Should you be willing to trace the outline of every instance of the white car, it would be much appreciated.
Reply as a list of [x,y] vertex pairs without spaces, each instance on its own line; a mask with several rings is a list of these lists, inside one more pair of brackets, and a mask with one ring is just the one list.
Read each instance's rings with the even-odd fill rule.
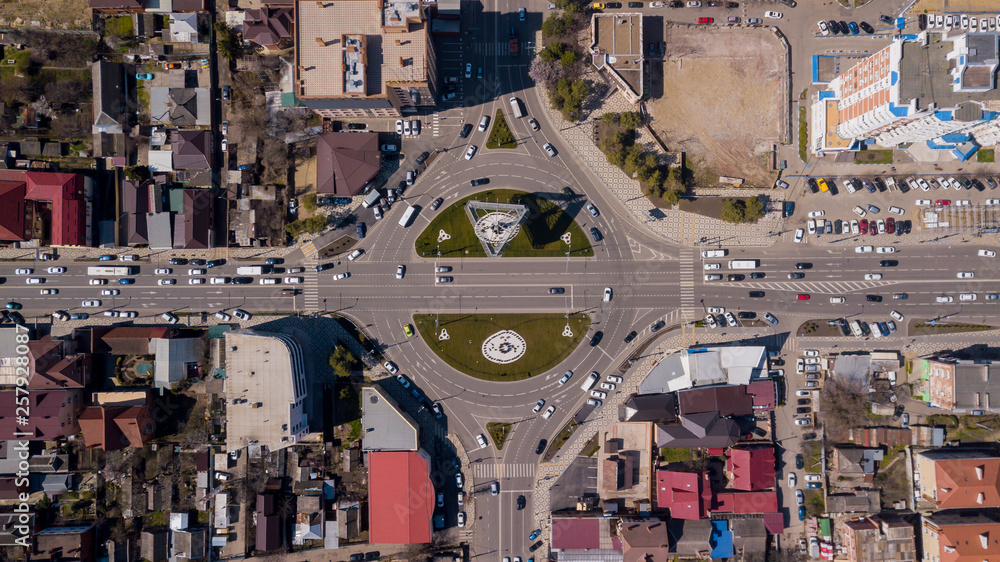
[[159,269],[155,269],[154,274],[157,275],[171,275],[172,273],[172,268],[157,268]]
[[846,298],[842,296],[837,296],[839,297],[830,297],[829,302],[832,304],[842,304],[846,302]]
[[702,251],[702,258],[712,258],[725,257],[729,251],[725,249],[718,249],[716,250],[706,250]]
[[955,206],[968,206],[972,203],[971,202],[970,200],[957,200],[953,202]]
[[232,312],[239,319],[245,321],[249,321],[253,316],[249,313],[240,309],[237,309]]
[[348,259],[349,261],[353,261],[360,257],[364,252],[364,251],[365,250],[360,248],[353,251],[348,255]]
[[304,278],[302,277],[285,277],[283,280],[284,283],[289,284],[300,284],[304,282]]
[[611,288],[612,287],[606,287],[604,290],[603,302],[609,302],[612,300],[613,296],[613,292]]
[[807,224],[807,228],[810,235],[816,234],[816,222],[814,219],[810,219]]
[[412,133],[410,120],[406,120],[403,124],[403,132],[404,136],[410,136]]
[[50,274],[60,274],[65,273],[66,269],[65,267],[49,267],[46,271]]
[[808,350],[804,350],[804,355],[807,357],[818,357],[819,355],[819,351],[814,349],[806,349]]
[[117,289],[106,289],[101,291],[101,296],[116,296],[120,294],[120,291]]
[[59,291],[58,289],[51,288],[49,289],[41,289],[40,292],[41,295],[56,295],[60,292]]
[[857,235],[860,234],[860,230],[859,221],[857,220],[852,220],[850,223],[852,235],[853,234]]
[[806,474],[805,477],[806,482],[821,482],[822,480],[822,476],[817,474]]
[[532,410],[533,413],[538,413],[544,407],[545,401],[544,399],[539,399],[536,403]]
[[[810,420],[806,419],[796,419],[795,421],[795,425],[802,426],[810,425]],[[801,494],[801,490],[797,490],[798,493]]]
[[787,484],[789,488],[795,488],[795,487],[797,483],[797,478],[796,474],[793,472],[788,474],[787,480]]
[[121,311],[120,313],[120,317],[125,318],[134,318],[138,317],[138,313],[135,311]]
[[796,396],[799,397],[809,397],[811,396],[811,392],[807,390],[797,390],[796,392]]
[[983,257],[996,257],[996,251],[984,249],[980,249],[978,252],[978,256]]
[[946,179],[943,177],[939,177],[935,179],[937,180],[936,181],[941,188],[946,189],[946,190],[950,188],[950,182]]
[[480,434],[476,436],[477,443],[479,444],[480,449],[486,448],[487,446],[487,442],[485,436],[482,434]]
[[896,320],[897,321],[901,322],[904,320],[904,316],[900,313],[894,310],[890,312],[890,316]]
[[558,382],[559,385],[563,385],[572,377],[573,373],[570,369],[564,373],[564,374],[560,379]]
[[707,281],[721,281],[723,277],[722,276],[721,274],[710,274],[704,276],[706,282]]
[[860,206],[856,206],[853,208],[853,212],[856,213],[859,217],[863,218],[867,215],[867,211],[866,211],[862,208]]
[[400,280],[404,278],[406,269],[404,264],[398,264],[396,270],[396,279]]
[[932,201],[927,199],[919,199],[914,203],[918,206],[930,206],[932,203]]
[[985,205],[990,206],[995,206],[1000,205],[1000,199],[988,199],[985,201]]
[[705,317],[705,322],[710,329],[714,329],[718,327],[717,322],[712,314],[707,314]]
[[708,312],[714,314],[724,314],[727,310],[723,307],[709,307]]
[[895,253],[895,248],[891,246],[887,246],[889,247],[880,247],[876,248],[876,253],[881,254],[888,254]]
[[771,11],[767,11],[763,14],[765,18],[774,19],[781,19],[783,16],[783,14],[779,12]]
[[829,35],[830,32],[828,26],[826,22],[822,20],[820,20],[817,24],[819,30],[825,37],[825,35]]
[[403,121],[401,120],[397,120],[396,123],[395,127],[396,129],[396,133],[401,135],[403,132]]
[[794,242],[797,243],[801,243],[803,239],[804,235],[804,229],[800,228],[797,228],[794,235]]
[[479,148],[475,145],[470,145],[465,154],[464,157],[467,160],[471,160],[475,154],[478,149]]
[[929,191],[930,189],[930,185],[922,178],[917,178],[916,181],[917,183],[923,191]]
[[465,78],[467,79],[471,78],[472,72],[472,67],[471,63],[467,63],[465,67]]
[[935,298],[935,302],[940,303],[950,303],[954,300],[952,296],[948,295],[942,295]]
[[93,308],[101,306],[101,300],[86,300],[81,302],[81,306],[85,308]]
[[543,144],[543,149],[545,150],[549,157],[555,157],[557,154],[552,144],[548,143],[544,143],[546,144]]
[[730,327],[735,327],[738,325],[735,316],[730,312],[726,312],[724,316],[725,316],[727,322]]
[[623,378],[619,376],[613,375],[607,375],[607,381],[613,383],[620,384],[623,382]]
[[959,300],[962,301],[973,301],[977,300],[977,294],[973,293],[961,293],[960,296]]
[[894,214],[901,216],[905,214],[905,212],[902,208],[894,206],[891,206],[888,208],[888,212]]
[[864,279],[868,281],[870,281],[881,280],[883,276],[879,273],[867,273],[869,274],[865,274]]
[[870,253],[874,251],[874,247],[873,246],[869,246],[865,245],[867,246],[856,246],[855,248],[855,252],[860,254],[861,253]]
[[332,280],[340,280],[348,278],[350,276],[350,272],[344,272],[333,276]]
[[20,275],[29,275],[33,274],[33,269],[25,268],[20,268],[15,270],[15,274]]
[[[203,278],[190,278],[187,282],[191,285],[196,285],[205,284],[205,279]],[[263,278],[261,281],[265,281]]]
[[554,406],[550,405],[542,415],[543,419],[549,419],[555,411],[556,409]]
[[225,277],[211,277],[210,280],[210,284],[216,285],[217,284],[226,284],[229,282],[229,278]]
[[218,319],[224,322],[227,322],[231,320],[231,315],[221,311],[217,311],[214,316]]
[[808,357],[804,359],[804,363],[807,365],[819,365],[821,360],[817,357]]
[[704,270],[716,270],[721,268],[721,264],[719,263],[707,263],[705,264],[704,265]]
[[958,272],[957,274],[957,278],[961,279],[965,279],[974,278],[975,275],[974,272],[968,271],[964,271],[966,272]]
[[107,279],[103,279],[97,278],[99,279],[91,279],[89,282],[90,285],[105,285],[108,283]]
[[34,277],[30,277],[26,279],[26,284],[41,284],[45,281],[44,280],[43,278]]
[[206,270],[204,269],[194,268],[188,270],[188,276],[204,275],[206,274]]
[[119,311],[110,310],[108,311],[104,311],[103,315],[107,317],[111,317],[115,318],[119,317]]
[[601,400],[606,399],[607,395],[605,392],[597,390],[591,390],[589,394],[593,397]]
[[811,218],[815,218],[822,217],[826,214],[824,210],[819,210],[817,211],[813,211],[808,213],[808,217]]
[[615,390],[616,386],[615,384],[607,382],[602,382],[604,383],[601,383],[600,387],[605,390],[611,391]]
[[158,285],[163,286],[168,285],[172,285],[176,284],[176,279],[159,279],[157,282]]
[[386,361],[383,365],[384,368],[391,374],[395,374],[398,372],[398,368],[395,363],[394,363],[390,361]]

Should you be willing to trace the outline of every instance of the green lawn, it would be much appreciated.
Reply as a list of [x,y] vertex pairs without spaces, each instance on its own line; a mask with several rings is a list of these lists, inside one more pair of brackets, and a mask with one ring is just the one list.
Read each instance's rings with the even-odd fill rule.
[[[419,236],[415,244],[417,253],[424,257],[435,257],[439,249],[442,257],[485,257],[485,253],[473,230],[464,208],[466,202],[472,200],[506,203],[522,203],[529,207],[529,217],[503,255],[507,257],[562,257],[566,255],[567,245],[559,238],[568,231],[571,237],[571,257],[592,257],[594,253],[589,241],[574,219],[551,200],[529,193],[513,190],[491,190],[466,197],[442,210]],[[452,237],[438,245],[437,240],[441,229]]]
[[110,17],[105,20],[105,32],[121,37],[131,37],[134,33],[132,18],[131,16],[120,16],[116,17]]
[[[414,323],[420,335],[431,349],[449,365],[468,375],[485,380],[504,381],[522,380],[554,368],[574,350],[587,332],[591,319],[585,314],[570,315],[568,322],[573,334],[571,338],[561,335],[568,321],[563,314],[425,314],[414,316]],[[488,337],[501,330],[513,330],[524,338],[527,346],[524,356],[509,364],[499,364],[486,359],[482,352],[482,343]],[[439,341],[435,326],[436,319],[439,327],[447,331],[449,339]]]
[[685,448],[661,448],[660,451],[661,462],[668,463],[691,461],[693,458],[691,449]]
[[517,147],[517,143],[512,133],[506,120],[502,109],[498,109],[494,118],[492,127],[486,144],[486,148],[491,149],[513,149]]
[[995,162],[995,149],[980,149],[977,153],[977,162],[984,163],[991,163]]
[[799,113],[799,155],[802,162],[806,162],[808,155],[808,132],[807,111],[805,107],[801,107]]
[[487,425],[487,429],[494,444],[497,450],[502,450],[504,444],[506,439],[509,435],[511,427],[511,423],[501,422],[489,422]]
[[855,163],[860,164],[893,164],[893,150],[868,150],[855,153]]

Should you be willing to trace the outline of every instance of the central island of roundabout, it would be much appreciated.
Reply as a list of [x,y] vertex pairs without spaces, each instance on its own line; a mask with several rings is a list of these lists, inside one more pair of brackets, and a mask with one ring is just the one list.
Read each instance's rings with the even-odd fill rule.
[[[594,251],[574,217],[586,203],[580,196],[549,193],[539,194],[507,189],[494,189],[463,197],[442,210],[418,237],[415,244],[416,251],[421,257],[502,259],[506,257],[550,259],[556,257],[593,257]],[[519,381],[551,370],[570,355],[587,333],[591,320],[588,315],[567,310],[566,313],[536,313],[418,314],[413,317],[417,330],[429,348],[451,367],[472,377],[494,381]]]

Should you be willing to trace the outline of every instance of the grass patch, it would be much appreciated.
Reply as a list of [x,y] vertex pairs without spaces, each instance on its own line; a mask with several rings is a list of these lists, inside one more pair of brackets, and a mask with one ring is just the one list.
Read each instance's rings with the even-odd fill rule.
[[825,500],[823,492],[821,489],[806,489],[804,494],[805,498],[804,504],[806,508],[808,517],[818,517],[825,513]]
[[929,426],[936,426],[941,425],[950,428],[957,427],[959,424],[958,416],[946,414],[932,414],[926,418],[926,424]]
[[687,462],[693,460],[692,450],[688,448],[660,448],[660,458],[661,462],[669,463],[682,462]]
[[487,425],[488,432],[497,450],[502,450],[505,440],[510,435],[511,424],[504,422],[489,422]]
[[599,434],[595,433],[593,437],[586,443],[580,454],[581,456],[592,457],[598,452],[600,448],[600,444],[598,440]]
[[798,137],[799,145],[799,157],[802,162],[806,162],[808,154],[807,150],[808,144],[808,132],[807,111],[805,107],[800,107],[799,112],[799,132]]
[[355,419],[348,422],[351,430],[348,441],[352,443],[360,437],[362,432],[362,425],[360,419]]
[[995,149],[980,149],[977,153],[977,162],[984,163],[995,163]]
[[802,446],[802,452],[805,472],[810,473],[822,473],[821,466],[821,453],[819,441],[805,441]]
[[855,164],[893,164],[893,150],[867,150],[855,153]]
[[517,147],[517,143],[512,133],[506,120],[502,109],[498,109],[496,112],[486,146],[489,149],[513,149]]
[[972,324],[938,324],[932,325],[921,322],[911,326],[910,335],[926,335],[952,333],[958,333],[991,330],[993,326]]
[[544,455],[543,462],[549,462],[556,456],[563,445],[570,439],[574,432],[579,426],[575,421],[571,420],[560,431],[557,435],[553,437],[547,450]]
[[105,32],[121,37],[130,37],[134,35],[134,30],[132,18],[131,16],[118,16],[105,19]]
[[[757,203],[750,203],[751,200],[759,201],[756,197],[748,198],[704,197],[692,197],[694,198],[681,199],[678,204],[680,210],[729,222],[735,217],[732,213],[733,206],[743,208],[743,218],[746,219],[746,209],[750,206],[755,209],[752,216],[759,218],[756,213]],[[745,220],[737,222],[754,222]]]
[[[572,314],[568,320],[561,314],[427,314],[414,316],[414,323],[420,335],[434,352],[449,365],[466,374],[481,379],[499,381],[511,381],[522,380],[541,373],[556,366],[572,352],[586,335],[591,319],[585,314]],[[526,352],[520,359],[504,365],[492,362],[484,357],[481,351],[483,340],[501,330],[513,330],[523,337],[527,344]],[[446,329],[450,339],[439,340],[435,328],[435,319],[441,329]],[[572,337],[562,336],[567,321],[573,333]]]
[[[529,208],[528,218],[503,255],[509,257],[565,257],[567,246],[560,238],[564,233],[569,233],[571,238],[570,255],[576,257],[592,257],[594,252],[586,236],[571,214],[560,208],[554,201],[535,194],[512,190],[491,190],[466,197],[442,210],[419,236],[415,245],[417,253],[423,257],[434,257],[440,249],[441,257],[485,257],[485,253],[466,215],[465,202],[472,200],[524,204]],[[452,237],[438,244],[438,235],[442,230]],[[583,204],[582,200],[573,202],[578,212]]]

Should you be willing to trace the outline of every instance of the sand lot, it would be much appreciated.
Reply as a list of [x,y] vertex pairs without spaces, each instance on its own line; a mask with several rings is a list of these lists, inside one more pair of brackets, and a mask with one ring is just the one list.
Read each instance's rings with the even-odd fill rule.
[[47,29],[84,29],[89,30],[91,22],[88,0],[2,0],[0,4],[0,26],[16,28]]
[[785,47],[769,28],[708,27],[669,24],[665,32],[667,47],[663,70],[663,96],[647,104],[653,117],[653,127],[663,138],[670,150],[685,151],[687,164],[694,170],[697,185],[711,185],[710,178],[722,175],[744,178],[757,185],[769,185],[773,180],[769,153],[773,144],[786,142],[787,119],[785,86],[787,64]]

